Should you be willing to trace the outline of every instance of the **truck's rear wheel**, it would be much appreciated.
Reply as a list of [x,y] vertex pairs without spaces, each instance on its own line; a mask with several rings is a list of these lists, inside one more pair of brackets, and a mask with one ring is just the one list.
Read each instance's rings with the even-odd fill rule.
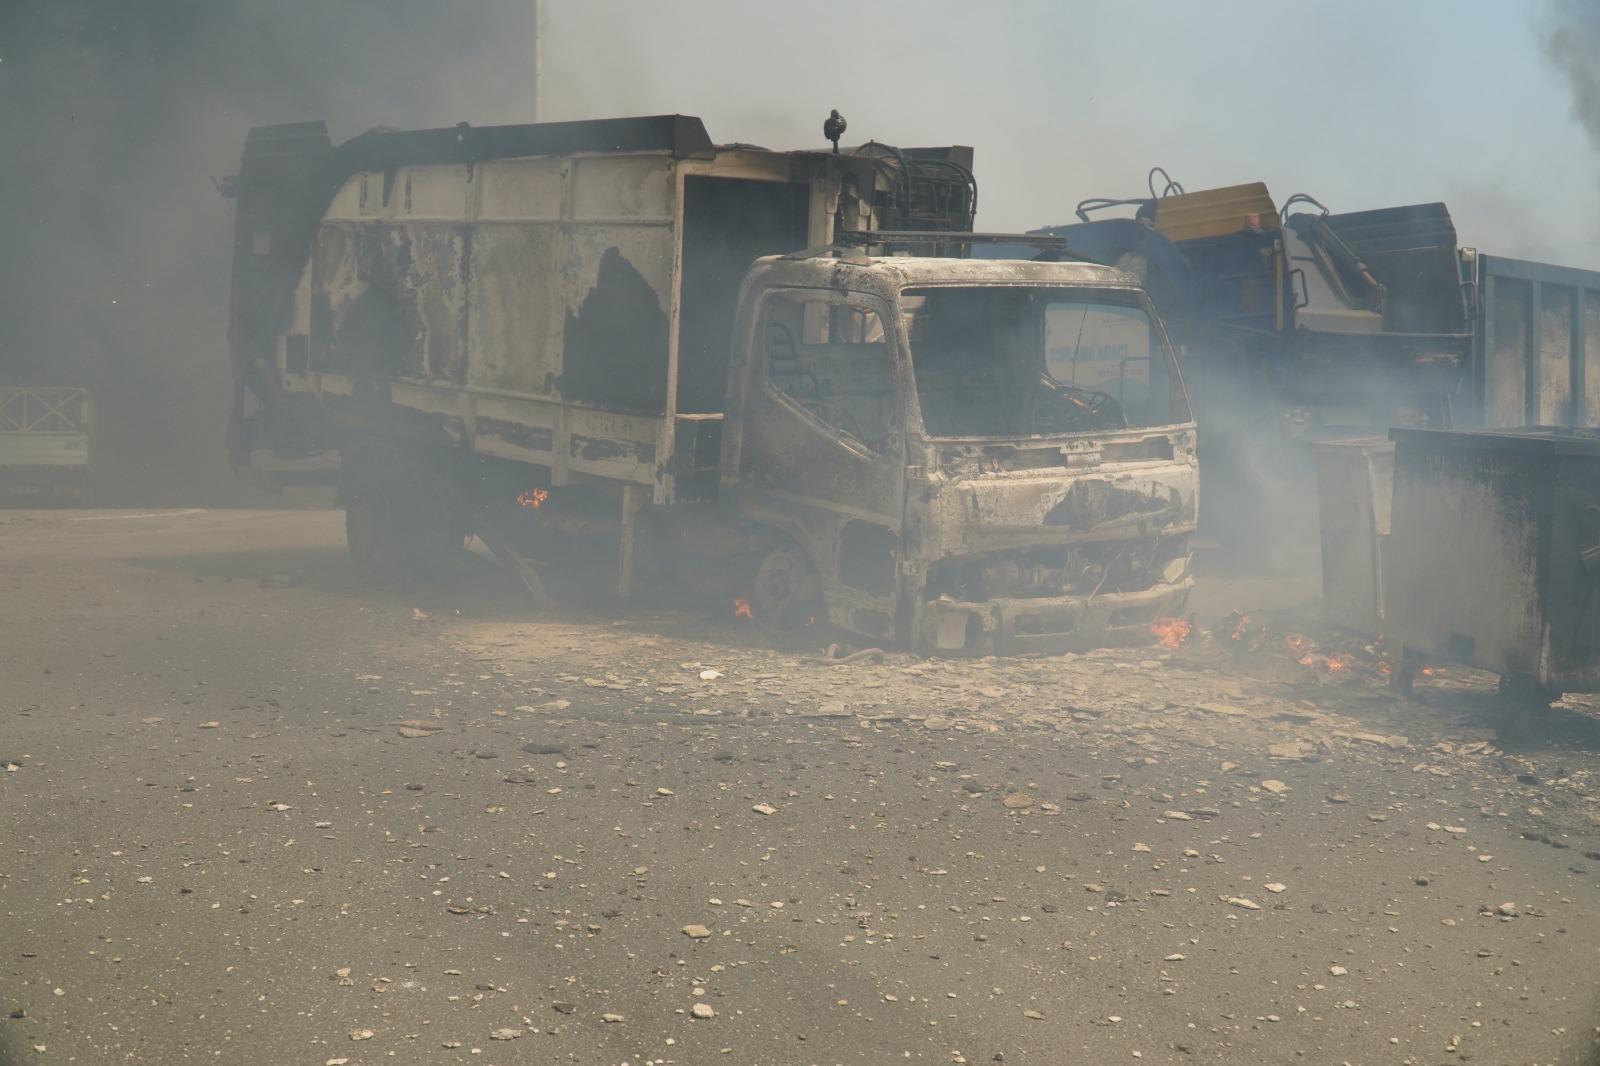
[[346,503],[345,524],[347,548],[358,571],[369,580],[382,581],[399,576],[400,562],[393,526],[383,494],[369,489],[351,497]]
[[460,548],[465,535],[459,523],[452,520],[451,496],[445,479],[415,461],[408,462],[379,448],[364,448],[351,455],[342,492],[346,508],[346,536],[349,553],[360,574],[372,581],[385,582],[431,575],[439,569],[450,547]]

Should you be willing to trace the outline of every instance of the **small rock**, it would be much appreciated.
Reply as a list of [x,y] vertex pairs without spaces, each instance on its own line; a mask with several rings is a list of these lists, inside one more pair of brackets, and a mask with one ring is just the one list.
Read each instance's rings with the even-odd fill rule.
[[376,1035],[374,1030],[366,1028],[356,1028],[350,1030],[348,1034],[350,1040],[355,1041],[362,1041],[371,1039]]
[[1186,812],[1173,810],[1163,811],[1162,817],[1170,820],[1187,821],[1192,820],[1192,816]]
[[1367,815],[1368,820],[1377,823],[1379,823],[1387,821],[1387,815],[1379,812],[1372,812]]
[[1132,846],[1132,851],[1139,853],[1148,853],[1152,851],[1149,845],[1139,842],[1135,842]]
[[1346,804],[1351,802],[1351,796],[1342,792],[1335,792],[1326,797],[1327,802],[1335,804]]
[[518,1039],[523,1034],[521,1029],[506,1027],[495,1029],[490,1035],[490,1039],[500,1041],[508,1041]]
[[1283,893],[1287,889],[1285,884],[1275,883],[1268,883],[1263,886],[1266,890],[1275,894]]
[[712,935],[712,931],[706,926],[697,924],[691,924],[683,927],[681,931],[684,935],[692,939],[703,939],[708,938]]
[[1262,789],[1275,795],[1280,795],[1284,794],[1290,790],[1290,786],[1279,780],[1275,779],[1266,779],[1261,782]]
[[1022,792],[1012,792],[1003,797],[1002,803],[1005,808],[1014,810],[1025,809],[1032,806],[1033,800],[1031,796]]
[[701,1002],[696,1002],[691,1006],[690,1011],[692,1017],[699,1019],[709,1019],[715,1017],[716,1013],[713,1007],[709,1004]]
[[777,808],[769,804],[763,802],[752,806],[752,811],[760,814],[769,816],[777,813]]
[[1503,902],[1496,907],[1496,913],[1503,916],[1510,917],[1516,917],[1521,913],[1515,902]]
[[701,680],[710,681],[718,679],[724,676],[719,670],[709,668],[700,671],[698,676]]
[[561,1014],[573,1014],[577,1009],[576,1003],[565,1001],[556,1001],[552,1003],[552,1009]]
[[671,797],[675,795],[674,791],[669,788],[663,787],[656,788],[656,796]]
[[1338,965],[1331,965],[1329,968],[1329,973],[1334,976],[1342,976],[1347,975],[1348,971],[1345,967]]
[[1030,1009],[1023,1012],[1023,1016],[1028,1019],[1033,1020],[1040,1021],[1044,1020],[1044,1016],[1040,1011]]
[[612,1012],[602,1013],[601,1017],[603,1022],[612,1024],[617,1023],[622,1023],[625,1019],[623,1014]]
[[1252,900],[1242,897],[1228,897],[1226,901],[1229,905],[1243,909],[1252,910],[1260,910],[1262,906]]
[[1476,859],[1480,862],[1489,862],[1493,860],[1494,856],[1487,854],[1479,854]]
[[215,729],[220,727],[220,722],[214,720],[205,722],[199,724],[197,728],[206,729]]
[[939,731],[948,730],[951,726],[951,719],[941,716],[929,716],[923,722],[923,727],[928,730],[935,731]]
[[1170,962],[1183,961],[1187,958],[1183,953],[1172,953],[1165,957],[1164,961]]

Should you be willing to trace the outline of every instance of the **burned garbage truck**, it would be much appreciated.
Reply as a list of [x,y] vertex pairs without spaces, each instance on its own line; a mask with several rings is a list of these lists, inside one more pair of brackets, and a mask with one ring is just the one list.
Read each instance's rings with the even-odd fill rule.
[[1068,259],[1041,237],[1027,261],[973,258],[976,191],[967,148],[778,151],[712,143],[697,118],[665,117],[365,134],[334,148],[320,122],[251,130],[239,174],[223,187],[237,202],[230,340],[236,384],[229,445],[234,466],[255,480],[295,481],[335,467],[353,561],[375,577],[423,565],[473,536],[525,569],[565,541],[603,547],[624,596],[640,567],[730,574],[730,605],[776,631],[818,624],[932,653],[1006,653],[1148,639],[1152,621],[1180,611],[1192,584],[1188,539],[1197,515],[1194,426],[1172,348],[1143,288],[1126,272]]

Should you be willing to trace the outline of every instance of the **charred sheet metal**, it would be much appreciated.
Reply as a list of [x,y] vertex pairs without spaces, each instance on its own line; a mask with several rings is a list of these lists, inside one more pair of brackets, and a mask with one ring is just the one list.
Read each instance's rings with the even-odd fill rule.
[[1600,437],[1535,429],[1504,432],[1391,431],[1396,447],[1392,529],[1386,563],[1390,628],[1407,646],[1427,656],[1464,661],[1507,676],[1530,677],[1554,691],[1600,691]]

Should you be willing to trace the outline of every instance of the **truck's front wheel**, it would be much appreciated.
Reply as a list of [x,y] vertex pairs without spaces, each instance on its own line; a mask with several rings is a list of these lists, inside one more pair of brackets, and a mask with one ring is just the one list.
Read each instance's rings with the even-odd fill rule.
[[783,546],[767,551],[747,584],[747,599],[757,626],[774,635],[788,636],[815,622],[822,606],[821,583],[815,568],[802,550],[793,546]]

